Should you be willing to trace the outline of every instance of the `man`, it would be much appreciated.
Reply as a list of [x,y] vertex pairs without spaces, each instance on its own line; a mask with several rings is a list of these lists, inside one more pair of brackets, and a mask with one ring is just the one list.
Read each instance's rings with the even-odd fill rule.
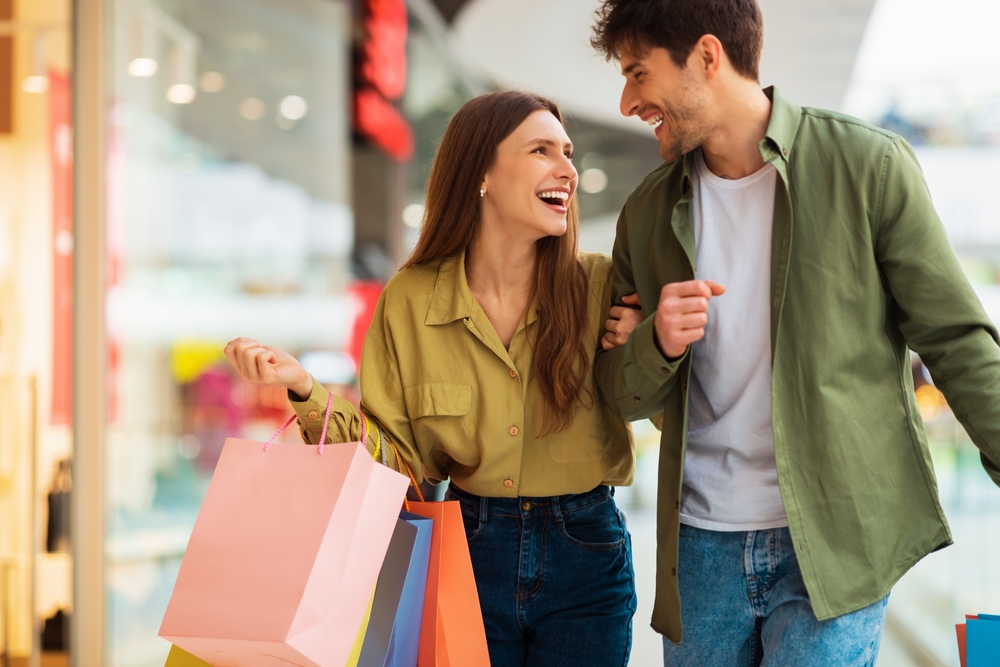
[[796,106],[775,89],[761,90],[757,77],[764,29],[755,0],[604,0],[591,41],[607,58],[619,60],[625,79],[620,111],[651,123],[666,162],[634,189],[621,212],[614,251],[616,301],[634,291],[657,311],[635,330],[627,345],[600,355],[597,366],[600,389],[625,419],[636,420],[664,411],[659,470],[657,591],[652,626],[663,635],[666,665],[872,665],[878,652],[888,591],[924,555],[951,543],[913,390],[908,348],[917,351],[977,447],[988,473],[1000,485],[1000,348],[997,335],[960,268],[932,205],[912,150],[901,137],[840,114]]

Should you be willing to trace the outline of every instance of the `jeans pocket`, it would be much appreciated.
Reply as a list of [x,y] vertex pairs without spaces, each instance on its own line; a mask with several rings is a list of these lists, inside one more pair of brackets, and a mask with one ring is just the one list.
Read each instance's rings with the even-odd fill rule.
[[478,508],[475,509],[465,503],[460,503],[463,524],[468,543],[472,545],[482,536],[482,524],[479,518],[479,513]]
[[609,550],[622,548],[626,541],[625,529],[613,500],[609,498],[593,505],[564,512],[561,521],[557,521],[559,533],[565,541],[578,548],[590,550]]

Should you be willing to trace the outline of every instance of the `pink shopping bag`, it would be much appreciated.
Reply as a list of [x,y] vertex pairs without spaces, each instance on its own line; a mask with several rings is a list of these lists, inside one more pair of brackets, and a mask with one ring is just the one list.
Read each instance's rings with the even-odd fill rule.
[[355,647],[407,489],[408,478],[373,461],[359,442],[315,447],[229,439],[225,444],[191,536],[159,634],[177,646],[216,667],[256,667],[286,665],[306,667],[344,667]]

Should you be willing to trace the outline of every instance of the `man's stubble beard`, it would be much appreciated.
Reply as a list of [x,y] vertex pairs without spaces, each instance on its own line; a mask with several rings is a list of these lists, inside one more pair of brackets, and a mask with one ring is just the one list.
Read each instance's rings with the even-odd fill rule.
[[686,98],[692,100],[692,103],[682,104],[668,111],[667,115],[670,120],[670,144],[665,148],[661,147],[661,155],[665,162],[674,162],[704,144],[711,134],[707,111],[708,105],[704,99],[693,92],[690,87],[685,86]]

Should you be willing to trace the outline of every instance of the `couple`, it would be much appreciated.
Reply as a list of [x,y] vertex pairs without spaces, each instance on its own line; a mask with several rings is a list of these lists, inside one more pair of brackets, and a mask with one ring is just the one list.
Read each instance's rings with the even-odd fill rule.
[[[604,0],[591,41],[602,54],[619,62],[625,79],[620,109],[653,125],[665,163],[641,182],[623,206],[612,259],[577,252],[576,171],[558,107],[543,98],[518,92],[493,93],[472,100],[450,121],[430,175],[424,229],[410,261],[385,287],[365,342],[361,368],[362,411],[337,399],[332,415],[334,440],[357,440],[366,417],[396,446],[386,451],[391,466],[397,454],[421,480],[451,480],[446,497],[461,502],[494,666],[610,666],[627,664],[636,599],[628,534],[609,487],[631,482],[635,457],[626,421],[662,415],[658,508],[658,565],[653,627],[664,635],[664,664],[708,667],[738,665],[872,665],[876,660],[889,588],[919,558],[951,542],[913,392],[908,349],[918,352],[976,445],[989,474],[1000,484],[1000,351],[998,335],[966,280],[938,220],[911,149],[901,138],[842,115],[800,107],[757,82],[763,30],[756,0]],[[287,386],[306,441],[317,442],[328,395],[288,354],[238,338],[226,353],[245,379]]]

